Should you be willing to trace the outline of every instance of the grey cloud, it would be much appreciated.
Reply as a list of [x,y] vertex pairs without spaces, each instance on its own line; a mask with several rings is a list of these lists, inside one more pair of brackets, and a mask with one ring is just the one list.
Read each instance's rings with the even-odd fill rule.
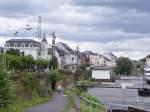
[[0,3],[0,15],[4,17],[9,17],[16,18],[25,17],[31,15],[40,14],[58,7],[60,5],[69,3],[69,0],[65,0],[65,2],[61,0],[49,1],[51,0],[1,0]]
[[74,0],[74,4],[84,6],[104,6],[123,9],[127,10],[130,9],[135,9],[139,11],[145,11],[143,12],[147,11],[145,12],[149,11],[148,12],[150,11],[150,6],[149,8],[150,1],[148,0]]

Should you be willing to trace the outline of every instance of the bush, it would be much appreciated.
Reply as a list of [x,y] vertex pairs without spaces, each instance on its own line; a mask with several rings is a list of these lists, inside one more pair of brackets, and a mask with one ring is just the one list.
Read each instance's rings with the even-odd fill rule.
[[61,73],[59,71],[55,70],[51,70],[48,75],[48,81],[52,82],[51,83],[51,86],[52,90],[56,91],[55,90],[55,89],[57,81],[60,81],[62,78]]
[[14,94],[13,89],[12,91],[11,83],[9,79],[9,77],[6,71],[3,70],[3,67],[0,67],[0,108],[8,107],[9,105],[13,104]]
[[29,93],[30,93],[34,92],[32,91],[39,92],[40,82],[37,80],[36,75],[37,74],[33,74],[29,73],[21,77],[20,83],[24,90]]
[[96,79],[95,78],[91,78],[87,81],[94,82],[96,82]]

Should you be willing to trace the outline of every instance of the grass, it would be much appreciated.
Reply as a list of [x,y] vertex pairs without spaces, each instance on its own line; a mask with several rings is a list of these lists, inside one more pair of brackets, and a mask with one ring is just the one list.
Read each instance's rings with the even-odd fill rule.
[[65,95],[68,95],[68,103],[63,112],[68,112],[73,108],[75,108],[75,102],[73,96],[74,94],[72,89],[65,89],[64,92]]
[[69,99],[68,103],[63,112],[68,112],[73,108],[75,108],[75,102],[72,96],[68,96],[68,101]]
[[98,111],[97,110],[96,108],[90,108],[89,106],[82,104],[80,105],[81,109],[80,107],[81,112],[100,112],[105,112],[105,109],[103,108],[99,108]]
[[1,107],[0,112],[23,112],[25,109],[33,106],[39,104],[50,101],[50,98],[44,97],[46,98],[42,97],[37,97],[37,96],[33,98],[31,99],[33,100],[24,100],[20,98],[17,98],[13,105],[8,108],[2,108]]

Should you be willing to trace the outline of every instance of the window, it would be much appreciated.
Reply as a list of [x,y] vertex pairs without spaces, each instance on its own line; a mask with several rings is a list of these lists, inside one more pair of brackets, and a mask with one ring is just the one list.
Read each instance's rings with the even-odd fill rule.
[[15,42],[14,47],[18,47],[18,43],[16,43]]
[[33,44],[31,43],[30,42],[29,47],[33,47]]
[[25,43],[23,43],[22,42],[21,47],[25,47]]
[[7,42],[6,47],[10,47],[10,43],[8,43]]

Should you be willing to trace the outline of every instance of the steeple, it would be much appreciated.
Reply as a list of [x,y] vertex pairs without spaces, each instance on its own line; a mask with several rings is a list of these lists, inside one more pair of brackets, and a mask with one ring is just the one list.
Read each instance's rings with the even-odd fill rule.
[[42,40],[43,43],[48,43],[46,37],[44,32],[44,34]]

